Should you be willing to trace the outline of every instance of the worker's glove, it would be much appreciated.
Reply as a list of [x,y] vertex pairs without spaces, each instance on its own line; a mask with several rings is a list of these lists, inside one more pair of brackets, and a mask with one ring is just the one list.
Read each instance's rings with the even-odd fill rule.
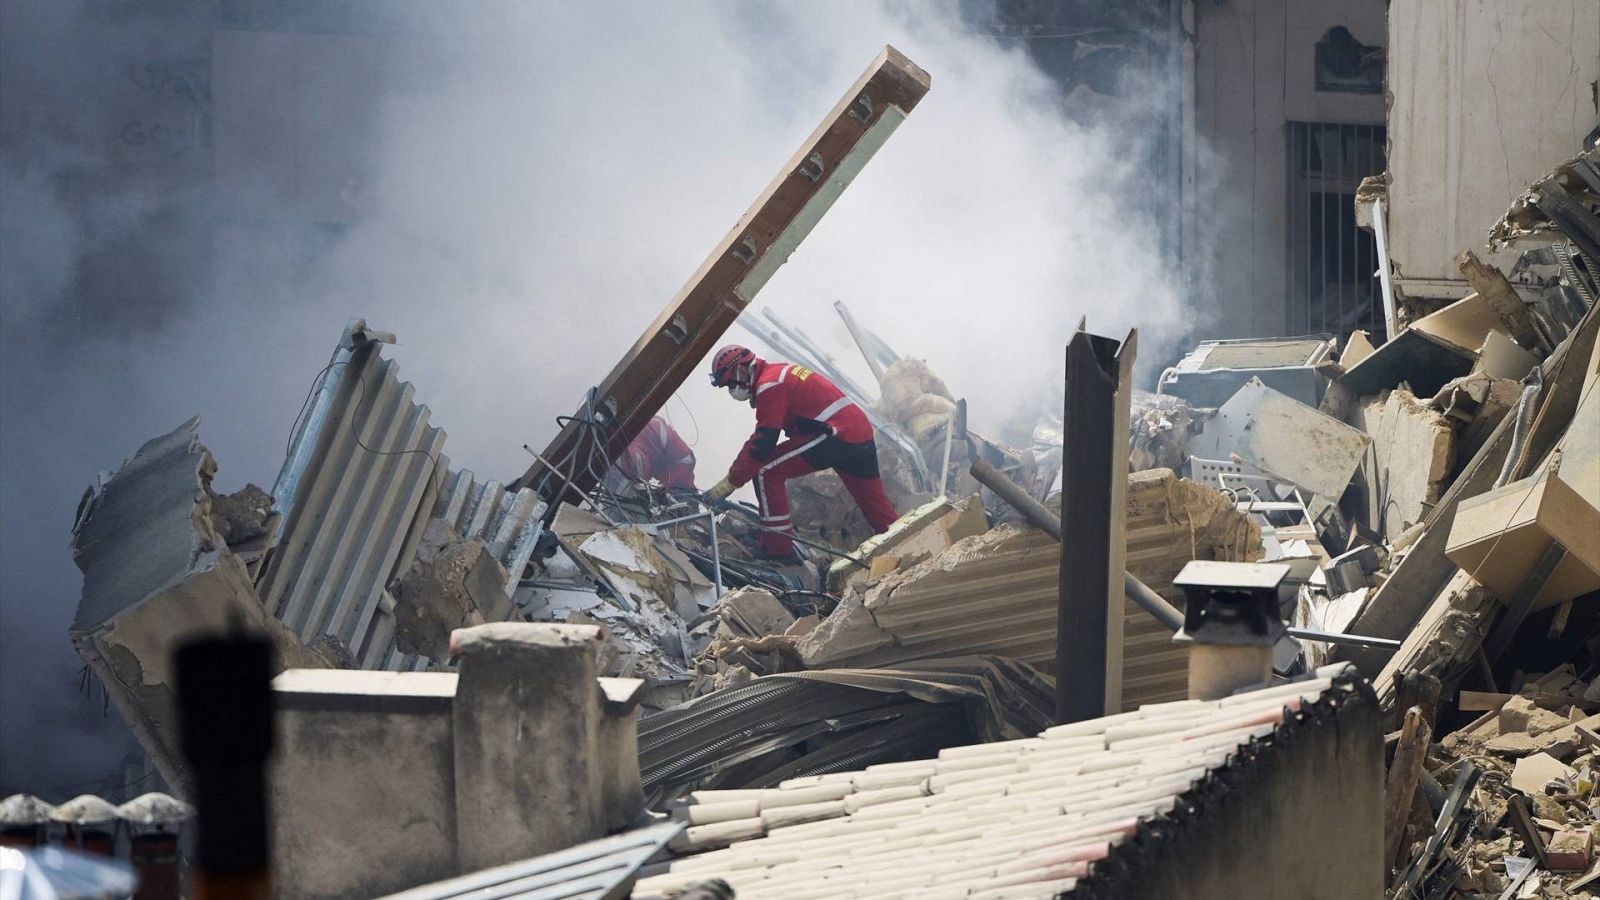
[[715,503],[724,500],[732,494],[735,489],[729,479],[724,478],[706,491],[704,495],[709,502]]

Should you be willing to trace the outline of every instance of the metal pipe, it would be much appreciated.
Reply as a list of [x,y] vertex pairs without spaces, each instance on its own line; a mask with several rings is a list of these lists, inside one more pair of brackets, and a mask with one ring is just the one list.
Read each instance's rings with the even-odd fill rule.
[[[573,491],[610,525],[614,528],[618,525],[593,498],[579,488],[566,476],[562,475],[560,471],[537,452],[532,450],[531,446],[525,443],[522,448],[537,460],[536,461],[546,466],[549,472],[561,478],[566,484],[567,488]],[[552,502],[552,509],[559,507],[559,503]]]
[[[987,461],[980,458],[974,461],[969,470],[973,477],[1008,503],[1027,521],[1059,542],[1062,538],[1060,519],[1041,503],[1033,498]],[[1124,591],[1128,598],[1145,610],[1170,630],[1175,632],[1183,626],[1183,614],[1131,573],[1124,571]]]
[[1374,649],[1398,650],[1402,646],[1402,641],[1375,637],[1341,633],[1325,632],[1316,630],[1290,627],[1287,632],[1290,636],[1301,639],[1364,647]]
[[1385,342],[1394,340],[1398,333],[1396,304],[1393,290],[1386,230],[1386,213],[1384,199],[1379,199],[1374,201],[1373,214],[1373,226],[1378,259],[1385,319],[1386,335]]
[[1061,524],[1059,518],[986,460],[981,458],[974,458],[968,472],[978,481],[1014,508],[1028,522],[1044,531],[1058,542],[1062,539]]
[[885,368],[874,352],[876,348],[869,346],[869,341],[842,301],[835,301],[834,307],[843,321],[848,332],[865,359],[872,374],[881,386],[885,373]]
[[1542,387],[1542,370],[1536,365],[1526,376],[1518,404],[1513,413],[1514,425],[1510,448],[1493,486],[1497,489],[1510,482],[1519,467],[1525,450],[1535,411],[1535,400]]
[[964,399],[956,403],[947,422],[939,480],[939,495],[942,499],[947,496],[947,491],[949,478],[948,473],[953,441],[957,428],[958,420],[962,414],[965,403]]

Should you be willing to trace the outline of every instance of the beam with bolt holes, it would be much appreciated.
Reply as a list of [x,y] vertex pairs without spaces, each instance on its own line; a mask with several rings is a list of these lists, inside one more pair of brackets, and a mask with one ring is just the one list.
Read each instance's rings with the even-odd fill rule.
[[931,87],[929,75],[897,50],[887,46],[852,86],[653,323],[597,387],[593,407],[596,426],[588,424],[590,403],[582,402],[577,413],[512,488],[535,487],[546,499],[577,501],[604,474],[605,464],[616,458],[710,352],[730,326]]

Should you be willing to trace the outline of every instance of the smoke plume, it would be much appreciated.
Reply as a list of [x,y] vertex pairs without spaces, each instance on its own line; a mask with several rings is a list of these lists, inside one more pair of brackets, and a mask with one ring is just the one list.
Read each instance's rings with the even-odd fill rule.
[[[393,355],[448,434],[452,463],[503,478],[516,476],[586,389],[602,378],[879,49],[890,42],[932,73],[934,88],[759,298],[858,366],[831,304],[840,299],[903,354],[926,358],[972,406],[976,426],[1007,416],[1055,376],[1066,337],[1083,314],[1098,334],[1141,328],[1140,357],[1155,359],[1178,330],[1178,290],[1150,253],[1159,232],[1125,207],[1139,136],[1072,124],[1062,91],[1019,48],[1004,46],[957,3],[630,3],[274,4],[257,18],[199,3],[142,14],[118,4],[25,0],[0,7],[0,743],[0,793],[24,789],[58,799],[85,790],[115,793],[117,761],[135,745],[92,687],[86,697],[66,631],[81,581],[68,553],[70,519],[83,487],[151,437],[201,413],[201,436],[219,460],[218,490],[273,482],[296,411],[349,316],[401,336]],[[748,412],[694,378],[667,411],[698,447],[704,483],[718,477],[749,425]]]

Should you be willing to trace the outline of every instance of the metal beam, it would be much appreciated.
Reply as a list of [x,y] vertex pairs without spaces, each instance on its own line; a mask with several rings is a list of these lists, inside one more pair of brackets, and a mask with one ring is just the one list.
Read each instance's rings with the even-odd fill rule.
[[1079,330],[1067,344],[1063,430],[1064,434],[1061,555],[1056,657],[1057,718],[1062,724],[1091,719],[1121,711],[1125,537],[1129,404],[1137,333],[1131,330],[1123,343]]
[[893,48],[887,46],[843,97],[663,311],[594,391],[592,406],[587,400],[540,456],[550,464],[537,460],[511,488],[535,486],[547,500],[573,499],[592,486],[606,467],[594,459],[614,460],[680,386],[779,267],[795,249],[931,87],[928,74]]

